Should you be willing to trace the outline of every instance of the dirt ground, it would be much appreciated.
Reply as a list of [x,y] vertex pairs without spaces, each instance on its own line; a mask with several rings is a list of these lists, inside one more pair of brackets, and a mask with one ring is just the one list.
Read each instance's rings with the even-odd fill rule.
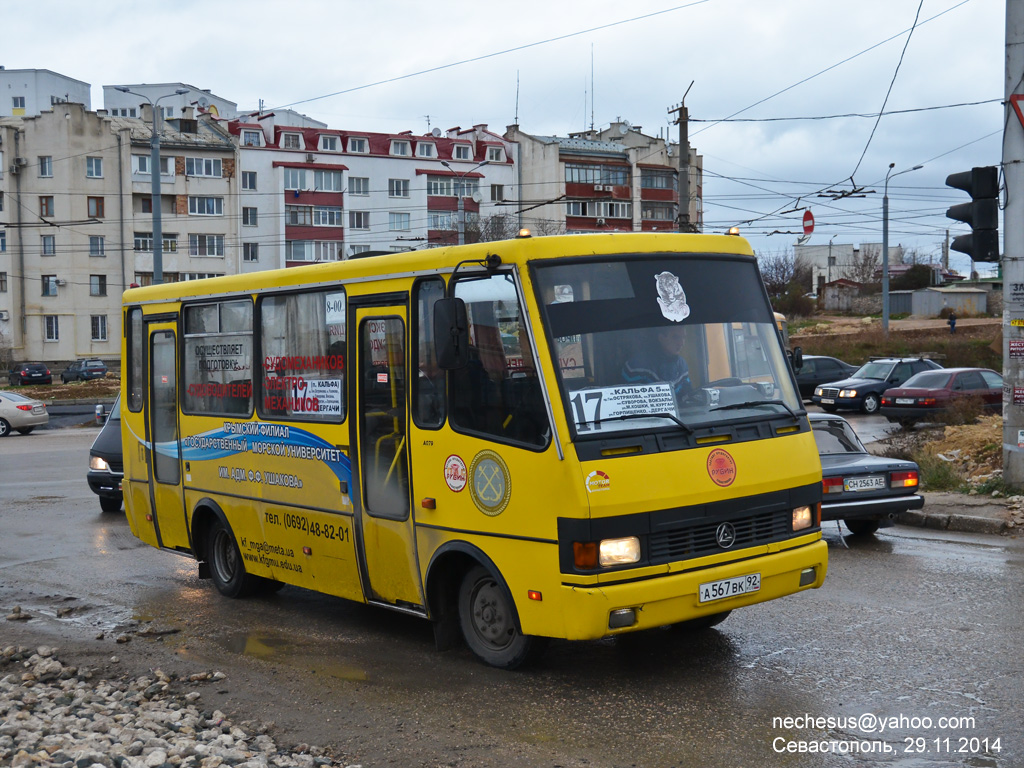
[[[858,317],[818,315],[813,318],[814,322],[791,331],[791,338],[832,334],[852,334],[881,328],[881,319],[872,317],[862,318]],[[948,330],[948,325],[943,318],[910,318],[890,320],[890,331]],[[968,328],[986,328],[1001,326],[1001,318],[981,317],[983,318],[962,318],[957,321],[958,333]]]
[[980,482],[1000,473],[1002,468],[1003,420],[1001,415],[982,416],[975,424],[943,427],[941,434],[936,429],[931,439],[923,445],[923,450],[927,453],[952,462],[972,484]]
[[60,381],[59,373],[54,375],[54,383],[50,385],[39,385],[12,387],[6,386],[2,387],[47,403],[60,400],[87,400],[110,399],[115,398],[120,386],[120,377],[116,374],[108,373],[105,378],[88,381],[78,381],[65,384]]

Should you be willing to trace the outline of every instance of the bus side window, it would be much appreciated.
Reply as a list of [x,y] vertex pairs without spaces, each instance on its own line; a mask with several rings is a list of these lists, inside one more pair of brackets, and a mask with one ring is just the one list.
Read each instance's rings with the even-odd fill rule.
[[415,289],[414,331],[416,340],[414,365],[417,373],[412,379],[412,415],[416,425],[425,428],[439,428],[445,419],[445,373],[437,365],[433,323],[433,312],[436,301],[444,296],[444,282],[438,278],[418,282]]
[[497,439],[533,445],[544,445],[548,439],[549,427],[533,353],[511,275],[498,274],[485,278],[468,278],[456,282],[455,295],[466,302],[470,342],[470,363],[450,373],[450,421],[455,428],[484,434]]

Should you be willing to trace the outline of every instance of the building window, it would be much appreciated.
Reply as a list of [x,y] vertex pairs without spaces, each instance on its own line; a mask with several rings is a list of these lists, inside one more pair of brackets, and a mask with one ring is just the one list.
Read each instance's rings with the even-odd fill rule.
[[410,229],[410,219],[411,217],[409,213],[403,213],[389,212],[389,230],[394,231],[406,231]]
[[54,196],[40,196],[39,198],[40,216],[49,217],[54,216]]
[[592,208],[593,204],[586,201],[574,201],[566,203],[566,216],[582,217],[586,217],[595,215]]
[[500,184],[490,184],[490,200],[493,202],[499,202],[504,200],[504,187]]
[[140,205],[141,213],[148,214],[152,213],[152,196],[145,196],[140,198]]
[[52,156],[39,156],[38,159],[39,177],[53,177]]
[[189,234],[189,251],[191,256],[212,257],[224,257],[224,235]]
[[368,230],[370,226],[370,217],[368,211],[349,211],[349,228],[351,229]]
[[59,340],[59,318],[55,315],[44,315],[44,340],[47,342],[55,342]]
[[391,155],[400,156],[410,156],[410,143],[407,141],[391,141]]
[[185,171],[187,176],[222,178],[222,160],[218,158],[185,157]]
[[402,198],[409,198],[409,180],[405,179],[389,179],[389,197]]
[[304,169],[294,168],[284,168],[284,190],[302,190],[306,188],[306,184],[305,180],[306,174]]
[[417,156],[427,158],[431,158],[435,156],[435,146],[431,143],[419,143],[417,146]]
[[341,207],[319,206],[313,209],[313,224],[316,226],[335,226],[339,227],[343,225]]
[[451,196],[454,194],[453,190],[452,177],[440,176],[428,176],[427,183],[427,194],[430,196]]
[[89,236],[89,255],[91,256],[98,257],[105,256],[105,236]]
[[673,221],[675,217],[674,212],[675,207],[674,203],[666,202],[643,201],[642,206],[642,219],[646,220],[663,221]]
[[[144,175],[151,175],[151,157],[147,155],[133,155],[132,159],[133,163],[133,173]],[[173,176],[172,157],[165,155],[161,155],[160,160],[160,172],[161,176]]]
[[321,262],[342,260],[341,250],[344,244],[340,241],[287,241],[285,250],[286,260],[290,261]]
[[104,315],[92,315],[90,319],[91,331],[91,341],[107,341],[107,317]]
[[41,280],[41,295],[45,297],[50,297],[57,296],[58,292],[58,285],[56,275],[42,275]]
[[7,272],[0,272],[0,293],[4,293],[8,291],[7,284]]
[[468,145],[459,144],[454,146],[454,159],[459,160],[471,160],[471,147]]
[[594,184],[624,186],[630,183],[629,168],[623,167],[595,164],[565,163],[565,182],[570,183]]
[[296,133],[284,133],[282,136],[282,148],[287,149],[302,149],[300,135]]
[[6,252],[6,231],[0,231],[0,253]]
[[104,218],[104,197],[88,197],[87,200],[88,218]]
[[641,169],[641,188],[648,189],[667,189],[672,190],[676,189],[676,172],[671,170]]
[[285,222],[287,225],[300,226],[307,226],[312,225],[312,206],[305,206],[285,205]]
[[86,157],[86,176],[89,178],[103,178],[102,158],[98,157]]
[[358,245],[350,245],[349,248],[351,254],[353,255],[365,253],[370,250],[370,246],[367,244],[360,244]]
[[249,147],[257,147],[261,146],[261,137],[262,131],[242,130],[242,145]]
[[450,230],[455,228],[455,213],[450,211],[428,211],[428,229],[433,230]]
[[258,209],[255,207],[242,207],[242,224],[248,226],[257,226],[258,220]]
[[111,115],[117,117],[137,117],[137,108],[133,107],[129,108],[111,108]]
[[364,138],[349,138],[348,145],[349,152],[354,153],[364,154],[368,153],[368,141]]
[[55,235],[43,235],[41,238],[41,255],[46,256],[53,256],[56,254],[55,241]]
[[504,162],[504,152],[503,148],[497,147],[488,147],[487,160],[490,162]]
[[340,171],[314,171],[314,183],[317,191],[328,192],[343,192],[343,173]]
[[247,242],[243,244],[243,261],[248,262],[258,262],[259,258],[258,257],[259,243]]
[[25,96],[13,96],[12,99],[12,109],[16,110],[18,109],[25,110]]
[[241,188],[244,190],[257,190],[257,172],[251,171],[243,171],[241,174]]
[[596,206],[597,210],[596,215],[600,217],[615,218],[631,218],[631,203],[625,202],[598,201]]
[[322,151],[329,151],[333,152],[338,151],[338,138],[335,136],[321,136],[320,138]]
[[348,192],[352,195],[359,195],[364,196],[369,194],[369,179],[366,177],[352,177],[350,176],[348,180]]
[[188,200],[190,215],[216,215],[218,216],[223,214],[223,198],[218,197],[190,196]]
[[[153,240],[151,232],[136,232],[134,235],[134,251],[140,251],[149,252],[153,250]],[[165,252],[177,252],[177,234],[164,233],[162,239],[163,246],[162,249]]]
[[107,296],[106,283],[106,275],[91,274],[90,277],[90,296]]

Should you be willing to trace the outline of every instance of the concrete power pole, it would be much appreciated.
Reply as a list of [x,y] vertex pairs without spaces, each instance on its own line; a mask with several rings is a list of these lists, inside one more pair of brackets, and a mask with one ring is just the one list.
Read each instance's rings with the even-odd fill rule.
[[1004,135],[1002,165],[1005,188],[1003,268],[1003,347],[1004,401],[1003,453],[1004,481],[1015,487],[1024,487],[1024,164],[1024,108],[1018,100],[1024,91],[1024,0],[1006,0],[1006,50]]
[[696,231],[690,219],[690,167],[689,160],[690,148],[688,136],[688,111],[685,105],[685,98],[689,91],[689,86],[679,106],[667,110],[671,113],[677,113],[676,123],[679,127],[679,149],[680,155],[679,162],[678,185],[679,212],[677,219],[679,232],[684,233]]

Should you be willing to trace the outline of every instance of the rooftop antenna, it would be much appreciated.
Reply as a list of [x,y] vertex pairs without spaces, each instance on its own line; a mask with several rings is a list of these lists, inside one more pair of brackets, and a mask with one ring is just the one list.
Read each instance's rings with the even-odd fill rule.
[[431,131],[431,121],[430,116],[429,114],[424,116],[427,122],[427,132],[430,133]]
[[592,133],[594,129],[594,47],[592,42],[591,59],[591,114],[590,129]]
[[517,125],[519,124],[518,110],[519,102],[519,70],[517,70],[517,83],[515,105],[515,111],[514,124]]

